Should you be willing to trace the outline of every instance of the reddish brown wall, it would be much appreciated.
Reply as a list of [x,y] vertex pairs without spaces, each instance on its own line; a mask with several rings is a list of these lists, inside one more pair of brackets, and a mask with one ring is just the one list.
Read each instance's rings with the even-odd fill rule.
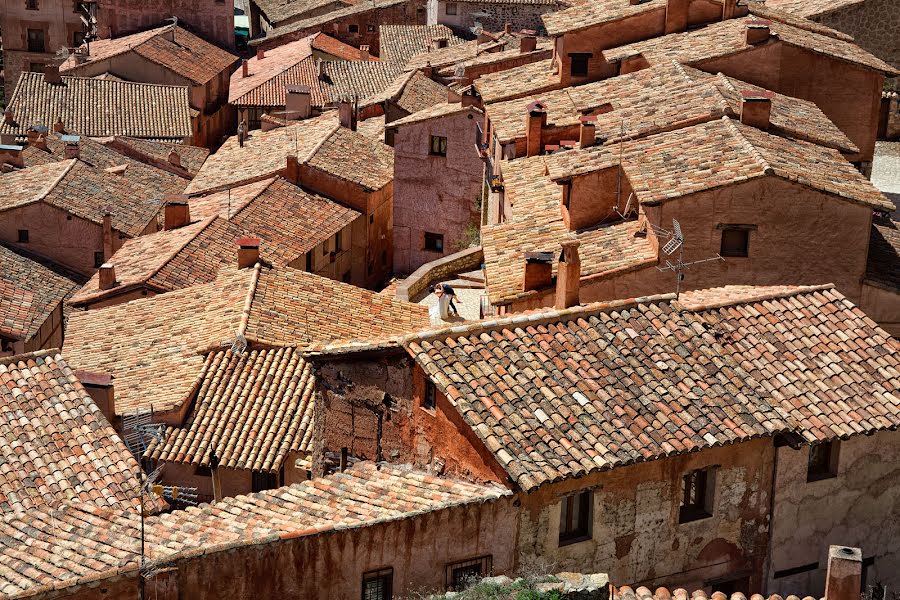
[[166,19],[176,16],[181,24],[186,26],[202,37],[224,48],[234,48],[234,9],[233,2],[218,0],[146,0],[139,2],[131,0],[98,0],[98,33],[102,38],[118,37],[162,25]]

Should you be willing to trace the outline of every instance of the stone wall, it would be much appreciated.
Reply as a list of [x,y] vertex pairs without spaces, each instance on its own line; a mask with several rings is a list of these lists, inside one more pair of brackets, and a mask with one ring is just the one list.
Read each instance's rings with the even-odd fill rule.
[[432,0],[429,4],[429,24],[444,24],[460,33],[471,36],[476,22],[480,23],[483,29],[490,32],[502,31],[508,23],[514,31],[533,30],[542,35],[546,34],[541,15],[562,9],[567,5],[561,1],[539,4],[533,3],[471,2],[448,2],[455,5],[457,14],[447,14],[447,0]]
[[446,280],[461,272],[479,269],[483,260],[483,252],[480,246],[466,249],[423,265],[397,286],[396,297],[401,300],[411,301],[435,283]]

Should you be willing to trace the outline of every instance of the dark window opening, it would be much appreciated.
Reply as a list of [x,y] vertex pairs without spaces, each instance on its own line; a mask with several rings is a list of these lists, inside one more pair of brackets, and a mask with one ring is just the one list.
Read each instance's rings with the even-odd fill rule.
[[77,48],[81,46],[84,41],[85,32],[81,31],[74,31],[73,34],[73,47]]
[[46,66],[44,63],[29,63],[29,72],[35,73],[39,73],[43,74],[45,72]]
[[443,236],[444,235],[430,232],[424,232],[424,249],[428,251],[443,252],[444,248],[444,243]]
[[99,251],[94,253],[94,267],[97,268],[101,267],[105,263],[104,257],[104,253]]
[[570,76],[588,76],[588,67],[591,54],[587,53],[574,53],[569,54],[570,62]]
[[456,2],[448,2],[446,5],[446,14],[449,15],[457,15],[457,10],[458,6]]
[[747,257],[749,248],[749,229],[725,228],[722,232],[720,255],[724,257]]
[[252,471],[252,493],[260,492],[278,487],[277,474],[265,472]]
[[382,250],[381,253],[381,262],[382,266],[387,266],[388,262],[388,259],[387,250]]
[[202,477],[211,477],[212,473],[210,466],[199,465],[195,468],[194,475]]
[[376,26],[371,24],[367,26],[367,32],[372,33],[376,32]]
[[485,556],[466,561],[448,565],[446,571],[446,585],[447,591],[460,591],[464,590],[484,577],[490,574],[492,567],[492,556]]
[[373,224],[374,222],[374,215],[369,215],[369,224]]
[[356,24],[353,24],[349,25],[349,32],[352,33],[358,33],[359,29],[359,26]]
[[342,249],[342,233],[343,232],[339,231],[335,234],[335,252],[340,252]]
[[18,230],[18,238],[17,238],[19,243],[28,243],[29,241],[29,230]]
[[362,589],[362,600],[390,600],[392,597],[392,585],[393,573],[392,569],[388,568],[363,574]]
[[308,272],[313,272],[313,255],[312,251],[308,251],[305,256],[306,258],[306,269],[304,269]]
[[838,464],[838,442],[830,441],[811,445],[809,451],[807,481],[809,482],[836,477]]
[[27,43],[29,52],[37,52],[41,53],[45,52],[45,48],[44,31],[41,29],[27,29]]
[[586,540],[591,538],[591,506],[592,492],[589,490],[569,495],[561,499],[560,515],[559,542],[560,546]]
[[26,0],[26,9],[29,10],[37,10],[39,9],[38,0]]
[[430,141],[430,149],[429,154],[435,156],[446,156],[447,150],[447,138],[442,136],[431,136]]
[[712,501],[714,497],[714,473],[712,469],[701,469],[686,473],[683,477],[683,492],[679,515],[679,522],[683,523],[698,520],[712,516]]
[[430,380],[426,378],[424,394],[422,405],[425,408],[431,410],[435,409],[436,405],[436,398],[437,392],[435,384]]

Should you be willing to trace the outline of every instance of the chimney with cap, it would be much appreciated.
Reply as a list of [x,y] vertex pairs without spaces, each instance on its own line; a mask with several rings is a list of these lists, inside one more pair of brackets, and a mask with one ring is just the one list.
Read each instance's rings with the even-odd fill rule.
[[765,131],[769,129],[772,101],[774,94],[770,92],[757,93],[749,90],[743,90],[740,115],[740,120],[743,124],[757,128]]
[[582,148],[587,148],[594,145],[596,137],[596,116],[592,115],[588,115],[580,117],[580,124],[579,147]]
[[860,596],[863,558],[861,550],[857,548],[838,546],[830,546],[829,549],[824,600],[859,600]]
[[98,272],[99,282],[99,290],[107,290],[111,289],[117,285],[114,264],[106,262],[101,265]]
[[370,45],[360,45],[359,49],[360,51],[360,60],[367,61],[371,59],[370,52]]
[[523,281],[523,291],[535,290],[545,288],[551,285],[552,281],[552,270],[553,252],[525,252],[525,267]]
[[8,108],[4,111],[4,120],[5,124],[13,124],[14,122],[14,113],[12,109]]
[[767,41],[770,37],[771,33],[768,22],[762,21],[755,21],[747,24],[746,35],[746,43],[749,45],[756,45]]
[[357,126],[357,117],[354,104],[349,100],[341,100],[338,107],[339,115],[339,120],[340,126],[355,131]]
[[65,131],[65,127],[61,117],[59,117],[54,125],[53,130],[54,128],[54,132],[58,133],[62,133]]
[[558,265],[555,300],[555,307],[560,310],[580,304],[580,288],[581,266],[578,250],[580,243],[576,240],[562,242],[562,250]]
[[189,202],[186,196],[178,194],[167,196],[164,211],[164,230],[171,230],[179,228],[189,224],[190,220]]
[[243,59],[245,60],[242,60],[242,78],[247,78],[249,75],[249,63],[247,59]]
[[67,142],[64,149],[64,155],[65,159],[69,159],[80,158],[80,146],[79,142],[75,141],[73,142]]
[[309,118],[311,115],[311,92],[309,86],[303,85],[290,85],[286,87],[285,100],[285,118],[288,120],[300,120]]
[[81,383],[85,390],[91,397],[106,419],[112,424],[115,416],[114,388],[112,375],[105,373],[77,370],[74,373],[76,377]]
[[61,84],[61,78],[58,65],[50,64],[46,64],[44,70],[44,79],[46,83],[51,84]]
[[237,240],[238,246],[238,268],[241,269],[252,267],[259,262],[260,256],[259,252],[260,238],[246,237]]
[[542,129],[546,126],[547,118],[546,106],[538,100],[528,105],[526,116],[526,156],[530,157],[540,154],[541,146]]

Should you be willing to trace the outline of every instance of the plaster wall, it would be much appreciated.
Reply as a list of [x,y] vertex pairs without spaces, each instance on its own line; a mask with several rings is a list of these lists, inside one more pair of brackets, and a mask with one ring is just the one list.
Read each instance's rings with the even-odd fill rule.
[[59,348],[63,347],[64,333],[63,329],[64,323],[63,310],[64,302],[60,302],[53,310],[31,339],[26,341],[24,348],[24,352],[32,352],[44,349]]
[[867,315],[889,333],[896,337],[900,337],[900,294],[896,291],[870,283],[864,282],[862,286],[861,297],[859,306]]
[[223,0],[147,0],[139,2],[132,0],[99,0],[97,18],[99,36],[105,38],[114,38],[157,27],[173,16],[201,37],[224,48],[230,49],[235,47],[234,24],[234,4]]

